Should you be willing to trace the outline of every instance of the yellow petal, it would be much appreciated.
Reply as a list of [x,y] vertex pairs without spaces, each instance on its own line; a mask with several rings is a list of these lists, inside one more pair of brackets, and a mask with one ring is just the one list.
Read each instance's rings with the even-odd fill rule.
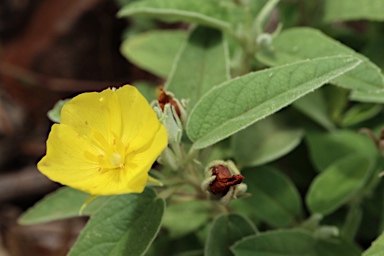
[[119,102],[115,92],[110,89],[107,89],[99,93],[94,92],[81,94],[75,97],[64,105],[61,111],[61,124],[65,124],[71,127],[80,134],[90,136],[93,130],[99,131],[110,144],[114,140],[114,135],[119,135],[121,131],[121,112]]

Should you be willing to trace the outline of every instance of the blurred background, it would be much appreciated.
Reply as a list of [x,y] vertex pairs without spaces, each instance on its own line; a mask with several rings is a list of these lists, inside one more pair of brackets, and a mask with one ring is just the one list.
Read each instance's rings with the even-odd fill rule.
[[17,224],[17,219],[20,214],[48,193],[54,190],[59,186],[46,178],[36,170],[36,163],[45,153],[45,143],[51,124],[46,113],[59,100],[74,96],[81,92],[93,90],[101,90],[107,87],[116,86],[141,80],[152,81],[156,84],[162,82],[157,78],[131,65],[119,52],[120,43],[123,35],[131,25],[127,20],[117,19],[115,15],[119,7],[125,1],[93,0],[70,1],[66,0],[0,0],[0,256],[65,255],[87,219],[81,218],[30,226],[21,226]]

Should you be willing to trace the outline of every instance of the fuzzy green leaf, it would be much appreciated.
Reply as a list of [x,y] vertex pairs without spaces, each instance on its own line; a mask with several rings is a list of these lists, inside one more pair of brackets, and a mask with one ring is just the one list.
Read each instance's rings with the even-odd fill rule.
[[317,30],[310,28],[292,28],[284,31],[273,39],[271,49],[264,48],[257,56],[260,61],[271,66],[276,66],[296,62],[301,60],[318,58],[327,56],[350,55],[356,57],[364,62],[354,70],[336,78],[331,81],[334,84],[349,89],[364,91],[377,91],[384,90],[384,82],[381,70],[364,56],[357,53],[351,49]]
[[314,179],[306,196],[306,201],[309,208],[312,213],[316,213],[327,214],[331,213],[353,198],[356,194],[364,185],[366,181],[372,172],[374,164],[371,158],[361,154],[352,154],[343,158],[331,165]]
[[130,37],[123,42],[120,49],[122,54],[130,61],[136,65],[144,69],[161,77],[167,78],[169,74],[177,53],[182,44],[187,40],[187,34],[185,31],[177,30],[168,31],[162,30],[153,30],[148,32]]
[[300,220],[302,213],[301,198],[295,186],[286,175],[271,167],[266,166],[256,167],[258,168],[247,169],[242,172],[245,178],[245,183],[248,187],[247,192],[251,193],[251,196],[240,200],[239,203],[247,204],[253,207],[253,213],[260,219],[275,227],[284,227],[295,224]]
[[155,237],[159,230],[165,206],[164,200],[156,197],[155,191],[147,189],[141,194],[129,194],[114,196],[96,213],[92,215],[86,226],[81,233],[68,255],[71,256],[102,256],[107,255],[111,256],[130,255],[143,255]]
[[[62,187],[44,198],[29,209],[20,217],[19,222],[21,224],[28,225],[46,222],[68,218],[80,216],[79,213],[81,208],[88,198],[90,198],[90,195],[86,193],[67,187]],[[111,197],[98,197],[89,203],[81,214],[86,216],[92,214],[102,207]]]
[[366,156],[372,159],[376,158],[378,154],[378,150],[372,140],[367,135],[345,130],[331,133],[311,133],[306,136],[307,143],[309,147],[310,156],[313,163],[318,171],[323,171],[330,165],[344,157],[351,154],[358,153]]
[[236,256],[283,256],[317,256],[315,250],[314,251],[315,241],[312,236],[305,232],[297,230],[278,230],[276,231],[266,232],[246,238],[238,242],[233,246],[232,245],[232,250]]
[[173,70],[167,83],[165,89],[175,94],[178,99],[187,99],[188,103],[187,108],[192,109],[196,102],[209,90],[215,85],[219,84],[229,79],[229,65],[227,45],[224,40],[221,32],[217,30],[205,27],[197,27],[190,35],[187,43],[180,52],[177,60],[174,64]]
[[288,105],[299,98],[337,77],[354,68],[362,62],[358,59],[348,56],[338,56],[336,57],[329,57],[299,62],[283,66],[252,73],[227,81],[220,85],[215,87],[202,97],[190,114],[187,124],[187,133],[190,139],[194,142],[193,147],[197,149],[209,146],[229,136],[259,120],[268,116]]
[[249,219],[241,215],[237,214],[229,214],[227,215],[221,215],[216,218],[213,223],[209,232],[205,249],[204,255],[209,256],[232,256],[232,254],[229,247],[233,244],[246,236],[253,235],[257,233],[257,229]]
[[362,0],[324,0],[324,21],[329,22],[339,21],[344,20],[359,20],[364,19],[376,21],[384,21],[384,2],[381,0],[368,0],[370,1]]
[[382,233],[372,244],[362,255],[365,256],[382,256],[384,251],[384,233]]
[[261,165],[274,160],[288,153],[292,150],[300,143],[303,136],[303,130],[292,124],[286,112],[278,113],[258,122],[235,134],[232,138],[232,146],[234,154],[234,158],[239,166],[245,167],[246,166],[254,166]]
[[145,0],[143,1],[138,1],[125,6],[118,13],[118,17],[124,17],[137,15],[160,19],[171,22],[182,21],[198,23],[199,24],[214,27],[223,30],[229,30],[231,26],[230,19],[231,21],[231,15],[230,13],[234,6],[228,5],[228,1],[224,2],[220,0],[212,0],[208,1],[204,0],[195,0],[191,1],[181,0]]

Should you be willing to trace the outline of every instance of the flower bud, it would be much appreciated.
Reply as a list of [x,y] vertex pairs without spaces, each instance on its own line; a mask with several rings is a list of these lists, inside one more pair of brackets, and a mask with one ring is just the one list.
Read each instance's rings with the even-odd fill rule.
[[245,178],[241,175],[232,161],[212,161],[207,167],[205,171],[205,176],[206,178],[203,182],[201,186],[203,190],[207,192],[209,198],[217,199],[221,201],[222,203],[227,204],[231,199],[235,198],[239,195],[244,194],[247,188],[246,184],[242,184]]

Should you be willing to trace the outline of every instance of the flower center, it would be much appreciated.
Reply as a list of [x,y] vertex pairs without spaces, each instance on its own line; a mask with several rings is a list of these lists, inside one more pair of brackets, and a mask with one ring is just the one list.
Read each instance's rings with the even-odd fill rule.
[[119,167],[123,166],[122,159],[121,155],[115,152],[110,156],[110,163],[114,166],[119,166]]

